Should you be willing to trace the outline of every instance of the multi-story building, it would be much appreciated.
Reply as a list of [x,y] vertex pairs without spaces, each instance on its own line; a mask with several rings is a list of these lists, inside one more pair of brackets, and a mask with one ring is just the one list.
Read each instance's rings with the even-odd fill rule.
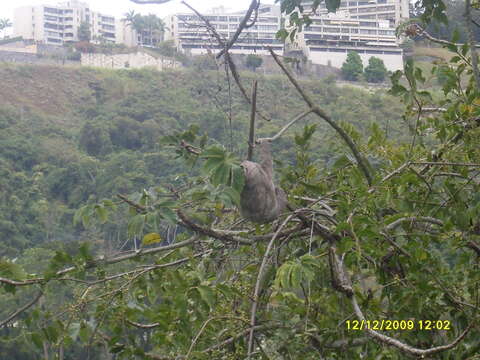
[[13,36],[21,36],[25,39],[30,39],[46,44],[61,45],[67,42],[78,41],[78,31],[81,24],[85,23],[89,24],[92,42],[99,41],[115,42],[115,17],[91,11],[87,3],[76,0],[71,0],[54,6],[46,5],[26,6],[15,9],[13,25]]
[[[382,20],[388,20],[391,27],[398,26],[401,22],[401,21],[409,18],[409,0],[369,0],[347,1],[342,0],[336,13],[348,13],[351,19],[357,19]],[[321,16],[326,14],[328,12],[324,1],[318,7],[316,14]],[[306,7],[308,10],[308,5]]]
[[[165,35],[165,40],[173,40],[179,51],[190,53],[194,55],[219,52],[220,47],[216,40],[211,35],[204,23],[199,17],[193,14],[184,13],[169,16],[167,20],[167,31]],[[280,10],[278,6],[265,5],[260,8],[257,20],[254,25],[243,30],[241,35],[238,40],[232,47],[230,52],[234,54],[236,53],[247,54],[251,53],[264,54],[268,54],[267,45],[277,52],[283,52],[283,43],[276,39],[276,33],[281,27],[281,23]],[[222,8],[217,8],[205,16],[223,39],[228,40],[235,32],[244,16],[244,13],[228,13]]]
[[370,57],[374,56],[383,60],[388,70],[397,70],[403,68],[403,50],[399,47],[395,33],[395,29],[388,20],[368,19],[359,19],[350,17],[348,13],[338,11],[338,13],[312,17],[312,24],[304,28],[302,32],[297,34],[294,43],[286,47],[290,50],[301,50],[305,56],[315,64],[330,65],[338,68],[342,66],[347,57],[348,52],[353,51],[357,52],[366,66]]

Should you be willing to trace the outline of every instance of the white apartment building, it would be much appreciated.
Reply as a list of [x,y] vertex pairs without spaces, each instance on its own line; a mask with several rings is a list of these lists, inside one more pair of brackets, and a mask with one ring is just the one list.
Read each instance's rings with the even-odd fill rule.
[[57,45],[61,45],[68,42],[78,41],[78,28],[82,22],[86,22],[90,25],[91,37],[93,42],[100,42],[100,39],[109,42],[115,42],[116,38],[115,23],[115,17],[91,11],[88,4],[77,0],[71,0],[57,4],[56,6],[45,5],[25,6],[15,9],[13,23],[13,36],[21,36],[25,39],[32,40],[47,44]]
[[328,65],[340,68],[346,59],[348,52],[353,51],[357,52],[366,66],[370,57],[374,56],[383,60],[387,69],[392,71],[403,69],[403,51],[398,45],[394,27],[390,26],[389,20],[354,19],[343,13],[337,13],[312,18],[312,24],[296,35],[295,43],[289,46],[290,50],[301,50],[307,58],[316,64]]
[[[342,0],[336,13],[348,13],[350,18],[355,19],[384,20],[389,20],[391,27],[396,27],[404,20],[409,19],[409,0],[369,0],[347,1]],[[317,9],[316,15],[322,16],[327,14],[325,2],[322,2]],[[306,7],[308,10],[308,5]]]
[[[257,21],[254,25],[243,30],[241,35],[238,40],[232,47],[230,52],[234,54],[254,54],[265,55],[269,54],[266,48],[267,45],[273,48],[273,50],[280,53],[283,52],[283,43],[276,39],[276,33],[281,27],[281,21],[280,10],[278,6],[267,5],[263,5],[259,10]],[[220,48],[215,38],[212,37],[202,20],[196,15],[189,13],[180,13],[168,17],[166,23],[167,31],[165,35],[165,40],[173,40],[178,50],[194,55],[205,54],[209,52],[216,53]],[[224,8],[217,8],[205,16],[221,37],[227,41],[235,32],[244,16],[244,13],[227,13]]]

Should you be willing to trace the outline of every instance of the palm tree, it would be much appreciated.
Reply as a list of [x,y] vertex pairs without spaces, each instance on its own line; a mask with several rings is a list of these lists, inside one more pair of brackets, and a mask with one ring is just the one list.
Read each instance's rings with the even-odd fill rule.
[[142,22],[141,20],[142,16],[134,11],[135,10],[131,10],[124,14],[124,18],[122,19],[126,24],[126,25],[131,27],[140,37],[140,44],[143,44],[143,29]]
[[163,33],[165,29],[165,25],[164,23],[160,18],[153,14],[149,14],[148,16],[143,17],[144,19],[144,23],[147,30],[148,28],[149,45],[153,46],[157,44],[156,43],[160,41],[161,34]]
[[[10,19],[6,18],[2,18],[4,19],[0,19],[0,31],[3,32],[8,28],[12,26]],[[5,37],[5,36],[6,35],[2,36]]]

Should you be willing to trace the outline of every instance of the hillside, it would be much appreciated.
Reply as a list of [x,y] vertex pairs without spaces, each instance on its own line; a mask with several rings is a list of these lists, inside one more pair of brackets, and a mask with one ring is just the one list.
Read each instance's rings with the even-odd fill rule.
[[[80,68],[0,65],[0,76],[3,81],[0,90],[0,197],[0,236],[4,239],[0,248],[0,256],[15,256],[25,248],[48,242],[67,242],[88,236],[81,227],[72,227],[72,217],[75,209],[86,202],[114,196],[118,192],[129,193],[170,181],[178,173],[196,170],[186,169],[172,157],[173,151],[159,146],[159,138],[176,130],[184,130],[193,124],[198,125],[200,133],[207,133],[218,142],[237,150],[241,157],[245,153],[249,108],[241,98],[234,84],[229,85],[222,72],[177,71],[160,73],[152,70],[109,71]],[[303,84],[314,95],[320,105],[338,121],[345,121],[365,132],[374,121],[393,139],[400,136],[401,107],[397,101],[381,92],[373,94],[351,88],[337,88],[334,83],[312,81]],[[287,120],[304,110],[304,106],[291,86],[281,76],[259,77],[259,107],[273,118],[272,122],[259,121],[260,133],[271,134],[278,130]],[[314,149],[318,160],[326,164],[342,152],[342,147],[325,124],[319,124]],[[295,155],[291,152],[294,130],[290,130],[289,135],[278,144],[276,160],[291,162]],[[126,236],[123,223],[114,228],[98,230],[101,236],[121,243]],[[244,78],[245,84],[251,84],[253,74],[245,73]],[[300,129],[305,122],[295,128]]]

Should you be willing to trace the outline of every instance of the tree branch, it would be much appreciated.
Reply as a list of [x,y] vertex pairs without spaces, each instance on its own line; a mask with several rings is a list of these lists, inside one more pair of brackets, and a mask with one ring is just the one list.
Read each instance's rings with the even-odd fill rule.
[[39,292],[36,297],[12,314],[6,319],[2,321],[0,321],[0,328],[5,326],[14,319],[22,313],[27,310],[31,307],[38,302],[43,295],[43,290],[39,291]]
[[277,134],[272,137],[266,138],[260,138],[256,141],[260,142],[263,141],[268,141],[272,142],[276,140],[280,137],[293,125],[298,121],[302,119],[314,111],[310,109],[298,115],[280,130]]
[[276,232],[273,236],[266,249],[259,270],[253,296],[253,301],[251,311],[251,316],[250,323],[251,327],[249,336],[248,349],[248,359],[250,359],[253,351],[254,329],[256,321],[256,312],[258,304],[258,300],[260,291],[260,286],[263,279],[263,275],[266,265],[269,254],[274,242],[277,238],[280,232],[292,218],[294,214],[289,215],[279,227]]
[[250,125],[249,133],[248,150],[247,160],[252,162],[253,157],[253,153],[255,142],[255,117],[256,113],[257,91],[257,80],[254,80],[252,88],[251,104]]
[[219,233],[209,228],[203,227],[195,223],[190,219],[186,217],[186,216],[181,210],[177,210],[177,214],[181,220],[181,224],[186,227],[193,231],[219,240],[223,242],[230,243],[240,243],[246,245],[252,245],[252,241],[244,239],[239,237],[235,237],[229,234],[225,233]]
[[[235,64],[232,59],[228,51],[224,51],[223,54],[226,61],[236,83],[240,91],[248,103],[252,105],[252,101],[242,83],[237,69]],[[208,30],[217,41],[220,46],[225,49],[227,45],[222,38],[211,24],[208,19],[187,3],[184,1],[180,2],[187,7],[197,15],[205,24]],[[271,119],[257,110],[257,114],[265,120],[270,121]]]
[[350,136],[331,118],[321,109],[316,104],[310,96],[306,94],[292,74],[280,60],[271,48],[267,47],[270,53],[276,62],[294,86],[309,107],[311,111],[327,122],[341,137],[346,143],[352,152],[356,159],[359,167],[363,173],[370,187],[372,184],[372,178],[365,160],[360,153]]
[[237,40],[241,33],[247,26],[250,27],[254,24],[254,20],[251,24],[247,24],[250,19],[252,15],[253,11],[258,10],[260,3],[260,1],[254,0],[252,0],[248,9],[245,15],[239,25],[234,34],[228,42],[224,47],[216,56],[217,60],[219,58],[229,50],[234,44]]

